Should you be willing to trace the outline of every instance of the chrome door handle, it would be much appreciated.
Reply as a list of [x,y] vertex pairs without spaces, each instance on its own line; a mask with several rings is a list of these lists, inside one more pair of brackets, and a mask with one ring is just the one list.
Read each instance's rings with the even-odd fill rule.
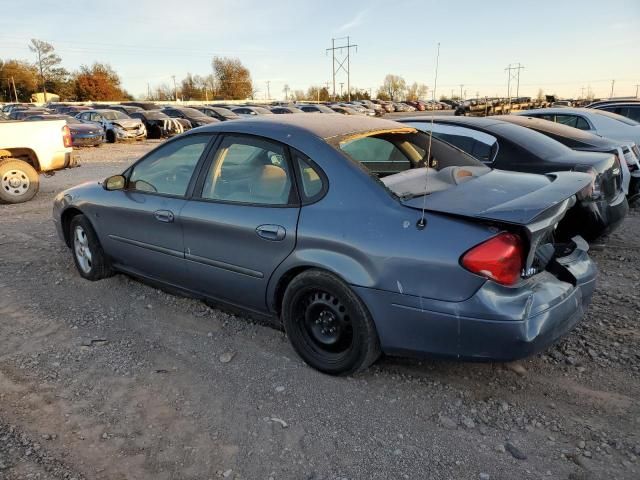
[[286,236],[286,232],[285,228],[279,225],[271,225],[267,224],[265,225],[261,225],[256,228],[256,232],[258,236],[265,239],[273,241],[279,241],[283,240]]
[[170,223],[174,221],[174,213],[168,210],[159,210],[154,212],[154,216],[156,220],[166,223]]

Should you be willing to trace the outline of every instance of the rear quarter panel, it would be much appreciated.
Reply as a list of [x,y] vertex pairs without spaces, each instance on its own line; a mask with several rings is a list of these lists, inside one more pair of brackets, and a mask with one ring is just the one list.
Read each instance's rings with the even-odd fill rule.
[[325,143],[326,148],[312,145],[303,152],[321,166],[329,179],[329,188],[326,196],[316,203],[302,207],[298,223],[298,238],[295,250],[279,267],[273,275],[268,294],[272,300],[279,279],[292,269],[300,267],[318,267],[331,271],[352,285],[398,292],[405,294],[451,301],[460,301],[470,297],[486,280],[469,272],[459,265],[459,258],[468,249],[495,235],[496,230],[475,221],[427,212],[427,227],[421,231],[415,226],[422,212],[404,206],[364,171]]

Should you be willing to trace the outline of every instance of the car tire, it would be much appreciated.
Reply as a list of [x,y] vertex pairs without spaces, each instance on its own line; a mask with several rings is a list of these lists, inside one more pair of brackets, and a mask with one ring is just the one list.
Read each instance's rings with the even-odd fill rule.
[[113,275],[109,260],[105,254],[93,228],[86,216],[79,214],[71,219],[69,230],[69,235],[74,262],[78,271],[83,278],[92,281],[96,281]]
[[14,204],[26,202],[30,200],[36,195],[39,190],[39,176],[37,172],[31,165],[24,161],[12,158],[0,160],[0,202],[5,203]]
[[381,350],[377,332],[371,316],[365,305],[346,283],[331,273],[313,268],[302,273],[292,279],[285,292],[282,307],[282,321],[288,337],[294,349],[307,364],[322,372],[333,375],[349,375],[366,369],[380,357]]
[[112,130],[107,130],[106,135],[106,141],[109,143],[116,143],[116,136],[114,131]]

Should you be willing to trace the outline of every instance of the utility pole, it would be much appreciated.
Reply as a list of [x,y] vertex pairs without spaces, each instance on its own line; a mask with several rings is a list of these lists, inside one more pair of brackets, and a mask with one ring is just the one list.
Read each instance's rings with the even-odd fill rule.
[[633,85],[636,87],[636,92],[635,97],[638,98],[638,95],[640,84]]
[[609,98],[613,98],[614,92],[615,79],[613,80],[612,81],[611,86],[611,90]]
[[150,85],[151,84],[147,83],[147,91],[148,89],[147,95],[148,93],[147,99],[150,100],[151,100],[151,94]]
[[11,75],[11,80],[13,87],[14,94],[16,102],[17,103],[19,102],[17,93],[15,83],[14,77],[12,76]]
[[270,95],[270,81],[266,81],[267,89],[267,99],[269,100],[271,98]]
[[581,99],[584,99],[584,93],[585,87],[583,87],[585,86],[581,87]]
[[178,100],[177,95],[177,87],[175,75],[172,75],[172,77],[174,85],[174,99],[177,103]]
[[[350,44],[350,36],[337,38],[332,38],[332,47],[325,50],[332,52],[332,68],[333,90],[333,94],[334,100],[336,95],[336,75],[341,69],[347,74],[347,82],[348,98],[350,102],[350,55],[351,48],[355,48],[357,53],[357,44]],[[344,43],[336,47],[335,44],[336,40],[344,42],[346,38],[346,46]],[[336,49],[339,53],[339,57],[336,57]]]
[[340,97],[342,97],[343,93],[343,88],[344,82],[340,82]]
[[289,101],[289,95],[288,93],[290,89],[288,84],[285,84],[283,90],[285,94],[285,101]]
[[460,101],[464,100],[463,99],[463,89],[464,85],[462,84],[458,85],[460,86]]

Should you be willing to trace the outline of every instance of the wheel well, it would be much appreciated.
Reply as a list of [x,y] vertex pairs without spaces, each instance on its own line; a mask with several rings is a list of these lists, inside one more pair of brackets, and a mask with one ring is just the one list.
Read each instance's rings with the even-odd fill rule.
[[70,229],[70,225],[73,218],[78,215],[83,214],[80,210],[76,208],[69,208],[64,211],[61,217],[61,224],[64,237],[66,243],[68,247],[71,247]]
[[292,280],[301,273],[305,271],[317,267],[309,266],[299,266],[291,269],[284,274],[279,280],[275,290],[274,296],[274,300],[273,305],[277,314],[280,315],[282,308],[282,303],[285,291]]
[[12,158],[24,161],[30,165],[38,172],[40,172],[40,166],[37,155],[33,150],[26,148],[9,148],[0,150],[0,159],[8,158]]

